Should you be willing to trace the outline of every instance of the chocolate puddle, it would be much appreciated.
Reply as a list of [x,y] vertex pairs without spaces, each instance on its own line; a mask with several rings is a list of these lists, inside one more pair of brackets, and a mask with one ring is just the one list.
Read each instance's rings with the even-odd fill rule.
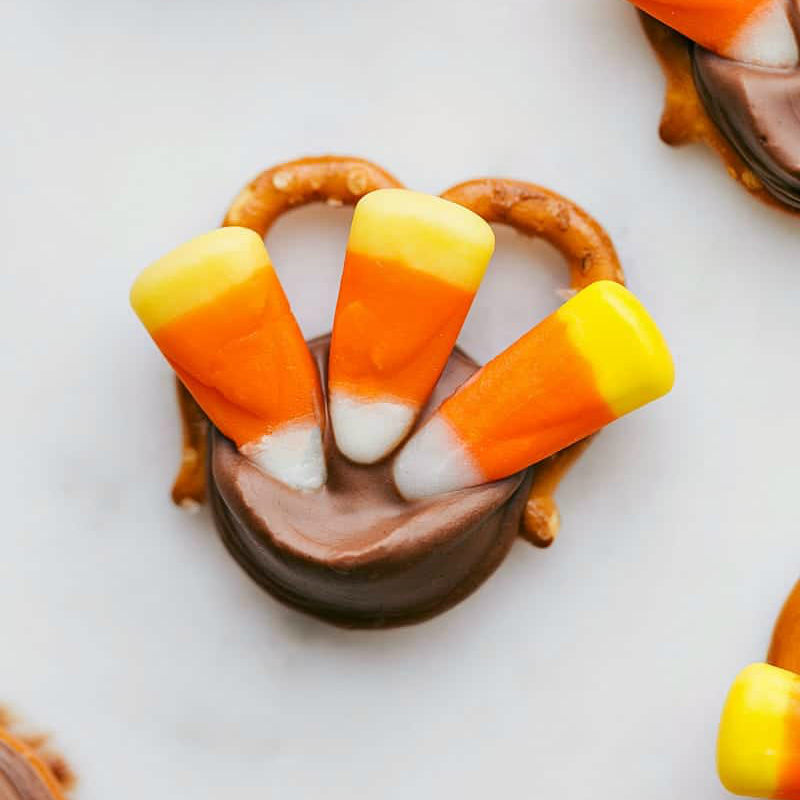
[[[353,464],[338,453],[328,428],[326,442],[329,476],[326,487],[314,492],[297,492],[265,475],[239,454],[234,445],[214,429],[209,454],[209,489],[215,521],[224,543],[253,579],[278,598],[315,615],[346,626],[377,627],[415,621],[442,611],[470,593],[498,566],[518,532],[532,474],[530,470],[495,483],[411,503],[399,498],[390,479],[390,461],[367,467]],[[478,365],[456,347],[421,419],[427,418],[442,400],[478,369]],[[329,339],[326,335],[309,343],[325,382]]]

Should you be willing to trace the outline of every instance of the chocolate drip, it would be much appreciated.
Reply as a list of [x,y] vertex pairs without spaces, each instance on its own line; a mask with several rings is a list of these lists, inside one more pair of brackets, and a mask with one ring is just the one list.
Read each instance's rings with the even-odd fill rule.
[[[209,459],[209,488],[214,515],[222,540],[252,578],[275,596],[308,612],[345,626],[374,627],[403,623],[433,615],[461,600],[487,578],[502,560],[518,532],[531,477],[530,471],[484,486],[409,503],[398,496],[390,479],[390,462],[365,467],[351,463],[338,453],[329,430],[325,439],[329,475],[327,485],[316,492],[298,492],[268,477],[238,453],[234,445],[215,430],[212,435]],[[456,348],[421,418],[428,417],[441,401],[478,369],[478,365]],[[323,337],[309,344],[324,377],[330,337]]]
[[722,58],[696,45],[693,49],[693,73],[698,92],[709,115],[771,195],[792,208],[800,209],[800,69],[783,70],[766,68]]
[[4,742],[0,741],[0,800],[54,800],[54,796],[47,787],[35,770],[25,758]]

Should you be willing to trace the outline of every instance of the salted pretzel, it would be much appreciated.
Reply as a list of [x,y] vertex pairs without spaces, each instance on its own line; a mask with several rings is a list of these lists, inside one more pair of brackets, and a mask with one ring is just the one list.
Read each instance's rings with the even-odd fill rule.
[[[624,284],[624,275],[611,240],[596,220],[568,199],[534,184],[509,179],[485,178],[459,184],[443,192],[442,197],[469,208],[487,221],[507,224],[526,235],[543,238],[559,250],[568,263],[571,289],[579,290],[596,281],[609,280]],[[300,159],[275,166],[263,172],[245,187],[232,204],[222,225],[249,228],[264,237],[281,214],[290,209],[314,202],[326,202],[332,205],[353,205],[363,196],[377,189],[403,187],[399,181],[379,166],[360,158],[340,156],[325,156]],[[560,518],[554,495],[560,482],[588,445],[588,437],[535,465],[520,534],[536,546],[547,547],[553,542],[559,530]],[[171,494],[176,504],[192,507],[204,501],[206,488],[205,468],[208,421],[195,401],[178,379],[176,385],[183,430],[183,444],[180,468]]]

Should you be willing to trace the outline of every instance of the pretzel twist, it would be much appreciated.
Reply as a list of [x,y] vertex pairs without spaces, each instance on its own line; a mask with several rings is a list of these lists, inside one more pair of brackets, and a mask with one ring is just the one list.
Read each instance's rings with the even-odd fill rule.
[[[508,224],[523,234],[543,238],[559,250],[568,263],[571,288],[578,290],[595,281],[604,279],[624,283],[624,276],[612,242],[603,228],[585,211],[564,197],[533,184],[507,179],[485,178],[462,183],[447,190],[441,196],[468,208],[490,222]],[[263,172],[243,189],[231,206],[222,225],[247,227],[265,236],[274,222],[287,210],[314,202],[327,202],[334,205],[353,205],[367,193],[380,188],[401,188],[402,184],[389,173],[371,162],[353,157],[326,156],[301,159],[276,166]],[[551,545],[559,531],[560,516],[553,496],[560,482],[588,445],[590,437],[560,451],[535,467],[520,534],[535,545],[545,547]],[[178,400],[183,426],[183,449],[180,469],[173,488],[172,498],[177,504],[192,506],[203,502],[205,497],[205,462],[207,422],[204,414],[187,390],[177,381]]]

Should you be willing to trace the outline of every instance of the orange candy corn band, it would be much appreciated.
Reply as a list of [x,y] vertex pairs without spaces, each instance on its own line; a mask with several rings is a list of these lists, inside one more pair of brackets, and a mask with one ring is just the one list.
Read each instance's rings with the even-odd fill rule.
[[[473,294],[424,272],[410,269],[404,264],[376,260],[369,256],[348,250],[345,261],[346,281],[342,282],[337,307],[337,326],[334,330],[330,371],[338,377],[330,386],[370,399],[395,398],[421,405],[426,401],[451,350],[473,298]],[[376,266],[380,268],[381,282],[378,286],[373,277]],[[367,350],[364,346],[365,341],[372,343]]]
[[796,685],[796,691],[792,694],[787,711],[786,726],[784,733],[784,755],[779,761],[777,786],[773,797],[783,800],[800,800],[800,675]]
[[704,0],[700,3],[696,0],[672,0],[672,2],[661,2],[657,0],[633,0],[638,7],[653,17],[681,32],[690,39],[718,52],[727,48],[741,32],[750,17],[766,4],[763,0]]
[[[600,224],[573,202],[545,188],[526,182],[497,178],[483,178],[459,184],[444,192],[442,197],[465,206],[489,222],[508,224],[522,234],[545,239],[563,255],[569,268],[571,289],[580,289],[597,280],[614,280],[624,284],[624,275],[612,242]],[[247,227],[264,236],[281,214],[293,208],[315,202],[327,202],[336,205],[353,205],[365,194],[379,188],[402,188],[402,184],[381,167],[362,159],[344,156],[323,156],[302,159],[277,165],[263,172],[246,186],[232,204],[223,224]],[[560,482],[585,448],[586,442],[582,441],[552,456],[537,466],[525,511],[525,522],[520,534],[538,546],[549,546],[557,534],[561,518],[553,496]],[[200,503],[204,501],[206,433],[203,413],[179,380],[176,387],[183,426],[183,447],[180,467],[173,490],[173,499],[178,504]]]
[[287,420],[323,418],[321,393],[314,364],[273,269],[266,267],[213,301],[189,312],[153,332],[154,340],[191,391],[222,430],[240,446],[268,434]]
[[[495,358],[483,368],[480,381],[468,383],[442,405],[440,413],[456,430],[487,481],[499,479],[539,461],[560,448],[565,440],[573,443],[612,422],[617,417],[599,392],[591,364],[570,343],[566,325],[556,315],[551,315],[508,349],[504,358]],[[519,406],[519,398],[526,394],[537,397],[535,408],[528,405]],[[498,406],[507,412],[498,420],[496,414]],[[524,363],[528,369],[522,375],[517,367]],[[554,384],[554,376],[559,376],[561,382]]]

